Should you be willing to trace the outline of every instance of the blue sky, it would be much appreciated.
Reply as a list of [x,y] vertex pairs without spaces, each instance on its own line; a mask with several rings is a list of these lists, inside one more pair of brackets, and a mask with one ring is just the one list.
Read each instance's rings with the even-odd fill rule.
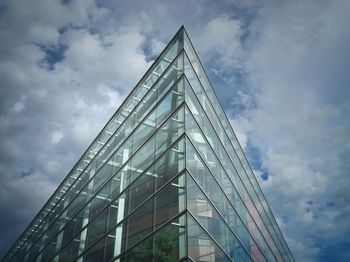
[[350,82],[350,36],[349,1],[304,0],[286,1],[241,0],[201,1],[87,1],[4,0],[0,4],[0,132],[2,140],[0,151],[0,257],[4,254],[27,225],[115,111],[155,58],[181,25],[185,26],[220,98],[289,245],[297,261],[350,261],[350,205],[350,161],[350,92],[348,86]]

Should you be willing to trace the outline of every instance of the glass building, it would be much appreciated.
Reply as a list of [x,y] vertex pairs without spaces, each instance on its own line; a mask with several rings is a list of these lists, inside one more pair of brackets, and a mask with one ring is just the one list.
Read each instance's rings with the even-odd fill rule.
[[204,262],[225,261],[295,261],[232,129],[184,28],[182,26],[177,33],[90,146],[4,258],[3,261],[136,261],[200,261]]

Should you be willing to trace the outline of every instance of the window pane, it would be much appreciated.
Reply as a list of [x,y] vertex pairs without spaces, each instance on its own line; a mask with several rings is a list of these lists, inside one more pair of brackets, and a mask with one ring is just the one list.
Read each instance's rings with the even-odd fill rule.
[[187,253],[185,252],[186,248],[185,233],[186,229],[185,224],[185,215],[179,218],[172,221],[172,222],[165,226],[159,231],[155,233],[154,238],[154,261],[165,262],[171,262],[176,261],[182,257]]
[[223,220],[218,213],[195,183],[191,177],[187,175],[188,208],[194,216],[207,231],[219,244],[233,260],[244,261],[250,261],[251,259],[242,246],[233,232]]
[[152,167],[142,175],[136,179],[136,181],[130,185],[126,192],[127,206],[126,210],[128,214],[129,213],[137,207],[143,202],[151,195],[154,193],[155,187],[155,181],[156,179],[154,175],[154,166],[152,169]]
[[155,157],[153,153],[155,148],[155,140],[153,136],[147,143],[143,145],[139,151],[135,154],[131,161],[130,168],[129,167],[130,172],[127,176],[127,184],[129,184],[144,171],[149,165],[151,163],[154,161]]
[[184,210],[185,206],[185,186],[184,175],[181,175],[166,186],[155,196],[155,228],[159,228],[158,227],[177,215]]
[[90,262],[101,261],[105,261],[104,258],[104,253],[105,247],[106,237],[104,237],[101,239],[88,250],[87,251],[84,255],[84,262]]
[[158,189],[167,182],[177,175],[184,167],[184,139],[182,139],[176,144],[158,160],[155,166],[156,184],[156,188]]
[[170,112],[173,112],[178,105],[184,100],[184,91],[183,80],[181,80],[175,84],[176,85],[172,87],[171,91],[163,100],[157,107],[156,111],[157,117],[157,126],[168,116]]
[[[150,237],[143,241],[139,244],[133,248],[121,257],[120,258],[120,262],[133,262],[148,261],[152,261],[153,255],[153,248],[152,250],[153,242],[153,237]],[[118,260],[115,261],[119,261],[119,258]]]
[[89,246],[96,240],[104,234],[105,234],[106,230],[107,219],[108,209],[104,209],[96,218],[89,223],[87,232],[87,242],[86,246],[88,247]]
[[113,258],[114,254],[115,242],[115,235],[108,234],[106,237],[105,251],[104,260],[105,261],[109,261]]
[[128,248],[144,237],[152,232],[153,228],[153,199],[152,199],[148,201],[129,217],[127,221],[127,237],[126,248]]
[[171,262],[176,261],[180,259],[186,255],[186,238],[185,234],[186,230],[186,220],[184,215],[178,218],[177,218],[170,222],[154,234],[149,236],[130,250],[114,261],[123,261],[128,262],[132,261],[137,262],[144,261],[167,262]]
[[187,215],[188,229],[188,254],[190,258],[194,261],[213,262],[232,262],[229,258],[215,243],[201,227],[197,223],[190,215]]

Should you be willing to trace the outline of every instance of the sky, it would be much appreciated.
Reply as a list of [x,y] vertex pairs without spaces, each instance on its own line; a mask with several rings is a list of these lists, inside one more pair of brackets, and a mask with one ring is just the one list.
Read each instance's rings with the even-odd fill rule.
[[267,1],[261,0],[178,1],[90,0],[81,1],[67,0],[2,0],[0,4],[0,204],[0,257],[4,255],[70,170],[181,25],[185,26],[227,114],[290,248],[297,261],[350,261],[350,174],[350,88],[350,1],[302,0]]

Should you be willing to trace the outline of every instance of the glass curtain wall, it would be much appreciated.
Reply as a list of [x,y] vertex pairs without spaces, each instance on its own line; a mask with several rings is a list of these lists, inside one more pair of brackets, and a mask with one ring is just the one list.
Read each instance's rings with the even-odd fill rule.
[[180,261],[293,261],[293,258],[250,168],[186,33],[182,27],[103,129],[56,191],[2,261],[47,262],[86,261]]
[[[269,242],[265,243],[261,240],[262,245],[272,247],[277,259],[282,259],[280,252],[272,240],[268,231],[264,225],[257,210],[255,208],[246,189],[228,155],[218,137],[212,124],[214,121],[208,119],[206,113],[211,111],[204,111],[196,96],[199,92],[194,93],[190,85],[186,85],[185,91],[186,95],[186,103],[190,109],[186,111],[186,132],[197,149],[202,155],[202,157],[207,164],[213,174],[218,177],[217,180],[221,181],[221,186],[225,193],[230,197],[235,209],[247,227],[241,227],[238,231],[239,235],[242,239],[246,239],[246,228],[250,229],[252,235],[260,235],[261,230],[265,237]],[[271,253],[270,248],[265,248],[266,252]],[[270,254],[270,259],[274,256]],[[258,239],[262,237],[255,237]]]
[[208,101],[203,105],[206,111],[208,105],[212,107],[214,115],[208,116],[211,120],[218,118],[220,126],[214,126],[218,128],[218,135],[229,154],[230,159],[234,163],[239,175],[243,181],[244,185],[248,188],[251,200],[256,205],[261,216],[273,240],[282,254],[284,260],[289,261],[294,261],[292,254],[280,230],[269,206],[266,200],[247,160],[240,145],[217,97],[192,44],[185,30],[184,35],[184,48],[186,53],[185,64],[185,68],[192,69],[194,76],[198,79]]

